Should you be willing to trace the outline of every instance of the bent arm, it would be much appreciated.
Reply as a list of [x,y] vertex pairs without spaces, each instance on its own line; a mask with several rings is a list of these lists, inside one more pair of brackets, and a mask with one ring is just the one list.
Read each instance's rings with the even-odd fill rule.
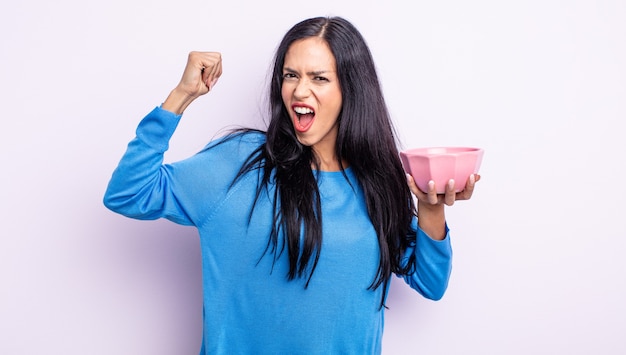
[[415,268],[413,273],[403,276],[406,283],[412,288],[428,299],[437,300],[442,298],[447,288],[452,266],[452,252],[448,227],[445,227],[445,237],[441,240],[435,240],[430,237],[420,228],[415,221],[413,226],[416,230],[416,239],[415,244],[408,248],[405,253],[405,261],[413,254],[415,257]]
[[196,164],[163,165],[163,156],[168,147],[169,141],[177,126],[183,112],[195,99],[209,92],[222,74],[221,54],[217,52],[190,52],[187,63],[180,82],[171,92],[161,107],[157,107],[140,122],[136,132],[136,138],[131,141],[108,185],[104,198],[104,205],[113,211],[132,218],[141,219],[155,219],[163,217],[178,223],[188,225],[193,224],[190,213],[184,209],[185,203],[178,200],[186,201],[190,208],[196,192],[196,177],[204,177],[204,166]]
[[157,107],[142,120],[136,130],[136,137],[130,142],[126,151],[113,173],[106,190],[103,201],[106,207],[115,212],[131,218],[149,220],[163,217],[184,225],[191,225],[192,221],[178,200],[172,186],[175,182],[168,166],[163,165],[163,157],[169,146],[169,141],[177,126],[181,116]]

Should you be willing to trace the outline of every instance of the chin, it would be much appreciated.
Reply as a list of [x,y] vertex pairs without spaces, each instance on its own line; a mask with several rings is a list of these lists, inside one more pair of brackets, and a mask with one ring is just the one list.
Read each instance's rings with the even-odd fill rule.
[[299,143],[305,146],[311,147],[314,143],[312,143],[309,141],[298,135],[296,135],[296,137]]

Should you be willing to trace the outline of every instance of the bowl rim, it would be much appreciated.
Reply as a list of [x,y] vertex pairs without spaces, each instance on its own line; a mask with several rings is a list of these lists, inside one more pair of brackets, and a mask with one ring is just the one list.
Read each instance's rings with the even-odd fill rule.
[[400,151],[400,154],[407,156],[435,156],[450,155],[454,156],[457,155],[470,154],[481,153],[485,150],[479,147],[465,146],[430,146],[428,147],[420,147],[412,148]]

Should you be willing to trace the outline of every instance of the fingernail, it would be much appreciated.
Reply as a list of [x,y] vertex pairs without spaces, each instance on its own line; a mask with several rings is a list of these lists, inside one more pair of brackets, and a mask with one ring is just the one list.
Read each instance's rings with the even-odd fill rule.
[[211,89],[217,82],[219,78],[214,78],[211,83],[210,85]]
[[451,188],[453,188],[455,183],[454,179],[450,179],[448,183],[448,186]]
[[430,189],[434,189],[435,182],[432,180],[431,179],[428,183],[429,190]]
[[469,178],[470,183],[473,184],[475,183],[475,174],[471,174]]

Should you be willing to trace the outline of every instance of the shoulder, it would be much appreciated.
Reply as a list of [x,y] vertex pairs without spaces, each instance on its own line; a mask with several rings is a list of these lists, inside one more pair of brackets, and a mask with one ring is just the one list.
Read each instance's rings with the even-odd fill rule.
[[203,151],[212,150],[236,150],[253,151],[265,143],[266,139],[266,135],[264,132],[256,130],[243,130],[229,133],[212,141],[206,145]]
[[242,130],[232,132],[211,141],[199,152],[195,155],[195,159],[208,160],[212,161],[213,163],[220,162],[220,164],[232,165],[240,167],[243,162],[256,155],[266,142],[266,135],[264,132],[255,130]]
[[206,148],[211,148],[211,147],[227,143],[231,144],[242,145],[256,145],[263,144],[266,140],[266,136],[265,132],[257,130],[240,130],[236,131],[230,132],[212,141],[208,144]]
[[200,181],[205,179],[217,186],[226,186],[232,182],[242,167],[251,157],[256,156],[263,145],[265,141],[265,133],[258,131],[251,131],[247,130],[243,131],[232,132],[213,140],[201,150],[187,159],[171,164],[173,169],[177,171],[185,171],[185,175],[193,178],[194,181]]

